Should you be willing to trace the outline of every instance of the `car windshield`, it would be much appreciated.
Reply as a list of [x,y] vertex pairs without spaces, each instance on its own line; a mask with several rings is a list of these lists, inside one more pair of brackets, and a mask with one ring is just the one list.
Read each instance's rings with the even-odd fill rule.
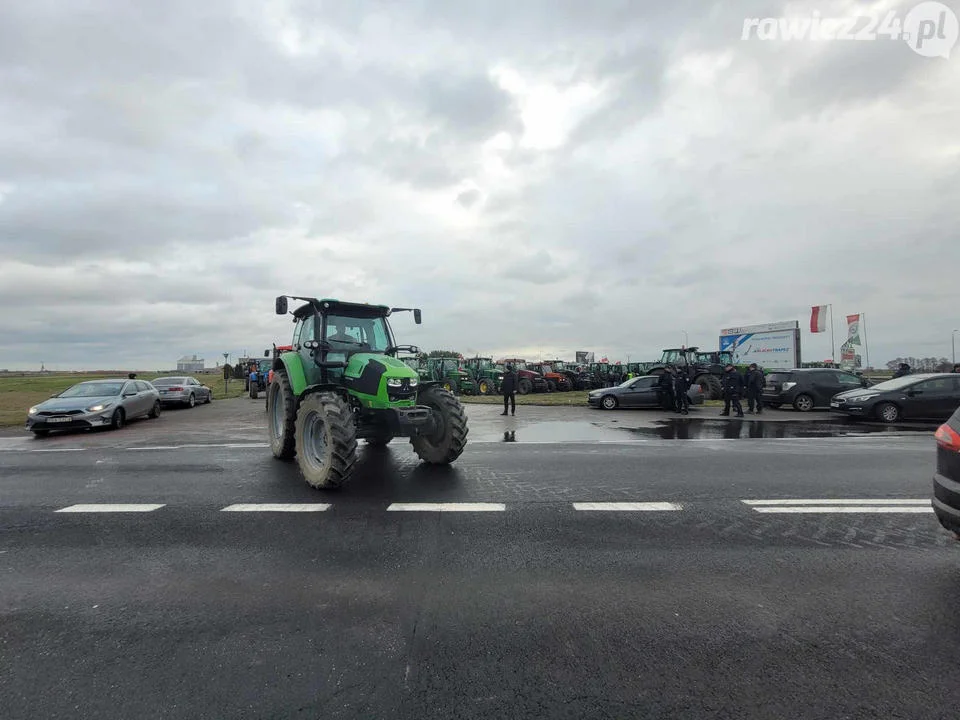
[[108,382],[85,382],[73,386],[56,396],[61,398],[82,397],[102,397],[119,395],[124,384],[119,382],[114,383]]
[[913,376],[903,376],[903,377],[891,379],[871,386],[870,390],[885,391],[896,390],[918,382],[920,378]]
[[385,318],[380,317],[372,318],[360,318],[332,314],[327,316],[327,324],[326,339],[332,347],[339,349],[352,347],[361,349],[365,351],[380,352],[386,351],[391,344],[389,329]]

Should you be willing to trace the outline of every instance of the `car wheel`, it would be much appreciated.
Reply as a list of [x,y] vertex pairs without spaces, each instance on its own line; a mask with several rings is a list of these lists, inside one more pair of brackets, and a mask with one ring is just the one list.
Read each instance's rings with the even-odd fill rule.
[[898,407],[892,403],[886,402],[879,405],[876,409],[877,418],[886,423],[892,423],[897,421],[900,416],[900,411]]
[[123,428],[125,424],[125,413],[123,409],[117,408],[114,412],[111,419],[111,428],[114,430],[118,430]]
[[618,400],[613,395],[607,395],[603,397],[601,404],[605,410],[615,410],[618,406]]
[[161,411],[161,404],[159,400],[156,400],[153,407],[148,416],[153,419],[159,418]]
[[813,410],[815,405],[812,396],[805,394],[799,394],[793,402],[793,406],[796,411],[803,412],[809,412]]
[[188,399],[187,404],[189,408],[194,408],[196,404],[195,396],[192,392]]

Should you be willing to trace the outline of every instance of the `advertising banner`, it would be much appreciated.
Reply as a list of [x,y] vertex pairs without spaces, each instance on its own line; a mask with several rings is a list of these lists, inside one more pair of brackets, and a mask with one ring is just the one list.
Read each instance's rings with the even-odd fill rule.
[[734,364],[743,365],[754,363],[765,369],[792,369],[800,366],[800,330],[798,321],[786,322],[728,328],[721,331],[720,340],[720,351],[731,351]]

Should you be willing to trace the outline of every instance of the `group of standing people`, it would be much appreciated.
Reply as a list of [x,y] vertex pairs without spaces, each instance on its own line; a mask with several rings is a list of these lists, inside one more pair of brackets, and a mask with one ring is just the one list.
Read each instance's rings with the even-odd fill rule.
[[692,380],[689,376],[687,367],[678,367],[669,363],[659,378],[659,386],[664,408],[684,415],[688,414],[690,402],[688,391],[691,386]]
[[729,416],[732,405],[737,417],[744,417],[744,413],[740,398],[745,396],[747,400],[749,413],[762,414],[762,394],[765,382],[763,371],[759,369],[756,363],[751,363],[748,367],[747,372],[743,375],[731,364],[726,364],[721,381],[722,394],[724,401],[724,408],[720,415]]

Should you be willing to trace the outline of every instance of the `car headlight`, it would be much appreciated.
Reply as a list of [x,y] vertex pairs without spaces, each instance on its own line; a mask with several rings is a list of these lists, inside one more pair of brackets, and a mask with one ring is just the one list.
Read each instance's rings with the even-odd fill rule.
[[38,411],[38,407],[34,406],[30,407],[28,411],[28,415],[33,415],[37,413]]
[[111,403],[102,403],[86,408],[86,412],[99,412],[108,408],[111,406]]
[[860,395],[852,397],[842,398],[840,399],[849,402],[863,402],[868,400],[874,397],[874,395],[867,394],[869,395]]

